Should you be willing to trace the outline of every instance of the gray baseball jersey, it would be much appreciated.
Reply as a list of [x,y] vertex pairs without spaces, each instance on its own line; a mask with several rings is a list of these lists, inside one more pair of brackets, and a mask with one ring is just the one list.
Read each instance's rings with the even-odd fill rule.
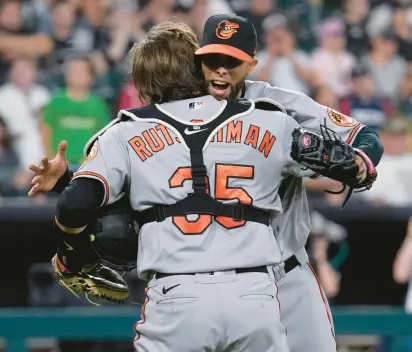
[[[358,133],[364,126],[354,119],[327,107],[319,104],[305,94],[295,91],[272,86],[265,82],[257,81],[246,81],[245,92],[244,96],[249,99],[268,98],[277,102],[280,107],[297,121],[297,123],[307,130],[320,134],[320,124],[324,124],[340,135],[340,137],[348,143],[352,143]],[[284,181],[281,187],[283,214],[273,220],[272,225],[282,253],[283,261],[300,251],[305,246],[310,230],[310,217],[306,194],[302,178],[298,178],[291,176]]]
[[[191,192],[190,154],[182,136],[177,130],[167,127],[154,117],[151,121],[141,119],[129,111],[121,111],[120,114],[127,115],[130,120],[114,124],[98,137],[85,161],[75,176],[93,178],[101,181],[105,188],[105,197],[102,206],[113,202],[125,193],[129,194],[133,210],[142,211],[156,204],[173,204]],[[303,175],[302,167],[290,159],[291,133],[299,124],[284,113],[254,109],[253,102],[249,110],[227,120],[211,133],[203,151],[205,164],[208,170],[210,194],[223,202],[238,202],[269,210],[275,215],[282,211],[278,190],[282,180],[289,176],[299,177]],[[281,260],[281,255],[271,227],[253,222],[235,221],[226,217],[213,219],[210,215],[190,215],[186,217],[178,216],[159,222],[148,223],[140,230],[138,261],[137,265],[139,276],[145,279],[150,271],[166,273],[206,272],[273,264]],[[197,129],[185,129],[186,135],[202,131],[202,125],[216,118],[226,109],[227,101],[220,102],[209,96],[158,105],[159,111],[189,126],[198,126]]]

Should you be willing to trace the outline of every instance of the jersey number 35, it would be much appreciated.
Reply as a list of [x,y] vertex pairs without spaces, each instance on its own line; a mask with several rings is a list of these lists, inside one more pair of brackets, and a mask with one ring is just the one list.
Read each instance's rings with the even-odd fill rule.
[[[214,198],[218,200],[233,200],[237,199],[242,205],[252,205],[253,199],[243,188],[229,187],[229,178],[254,179],[254,167],[249,165],[221,164],[217,163],[215,166],[215,193]],[[201,214],[196,220],[192,221],[188,220],[186,216],[174,216],[172,221],[177,228],[185,235],[201,235],[212,223],[212,215]],[[173,174],[169,181],[169,188],[182,187],[184,182],[192,179],[192,176],[190,167],[179,167]],[[236,220],[226,217],[217,216],[214,220],[227,229],[234,229],[245,225],[245,220]],[[208,193],[210,193],[210,188],[208,185]]]

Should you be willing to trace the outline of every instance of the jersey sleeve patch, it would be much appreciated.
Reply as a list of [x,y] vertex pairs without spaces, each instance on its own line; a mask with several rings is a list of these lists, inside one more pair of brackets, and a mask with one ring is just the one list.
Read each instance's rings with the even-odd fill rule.
[[95,143],[91,149],[88,155],[83,162],[79,168],[79,170],[83,168],[86,165],[92,160],[95,158],[98,152],[98,145]]
[[339,112],[333,109],[329,108],[327,110],[330,120],[335,124],[339,126],[346,127],[352,127],[359,123],[353,118]]

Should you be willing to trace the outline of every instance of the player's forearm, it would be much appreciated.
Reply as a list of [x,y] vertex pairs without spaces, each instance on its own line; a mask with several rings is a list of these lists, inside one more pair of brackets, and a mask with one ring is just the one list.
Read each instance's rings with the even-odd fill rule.
[[57,203],[55,215],[60,225],[65,228],[74,230],[82,228],[90,222],[95,215],[96,209],[102,204],[104,196],[104,187],[99,180],[84,178],[79,178],[74,180],[70,184],[62,193]]
[[56,207],[54,232],[57,240],[57,256],[59,260],[69,272],[76,273],[82,270],[82,267],[88,263],[93,263],[95,259],[95,255],[90,245],[90,241],[88,235],[87,226],[95,216],[95,211],[102,202],[104,195],[104,187],[99,181],[92,179],[80,178],[74,180],[64,191],[60,197]]
[[361,149],[367,154],[375,166],[377,166],[383,154],[383,146],[378,135],[374,130],[367,126],[365,126],[359,132],[355,139],[353,143],[353,147]]
[[55,218],[55,222],[58,228],[65,233],[70,234],[79,234],[83,232],[86,229],[87,225],[83,226],[79,228],[69,228],[61,224],[57,218],[56,216]]
[[52,191],[60,194],[61,193],[69,186],[70,182],[73,177],[74,172],[69,169],[67,169],[65,173],[59,178],[55,185],[52,189]]

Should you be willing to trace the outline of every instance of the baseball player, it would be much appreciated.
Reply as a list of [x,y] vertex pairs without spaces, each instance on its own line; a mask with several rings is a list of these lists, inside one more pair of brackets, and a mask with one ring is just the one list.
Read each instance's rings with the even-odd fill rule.
[[[233,97],[258,98],[267,97],[277,102],[280,108],[287,112],[305,129],[320,133],[319,126],[324,123],[350,144],[358,148],[359,154],[355,159],[359,167],[358,180],[364,179],[367,173],[365,160],[377,166],[383,151],[379,139],[375,132],[351,118],[317,103],[304,94],[271,86],[264,82],[245,81],[246,77],[252,72],[257,62],[254,58],[256,34],[252,24],[246,19],[232,15],[218,15],[210,18],[205,25],[202,46],[196,53],[206,79],[208,92],[218,99]],[[301,179],[291,176],[283,181],[280,188],[283,214],[275,219],[272,224],[275,235],[281,250],[283,263],[277,266],[277,274],[282,323],[286,326],[288,343],[291,352],[319,352],[336,350],[332,318],[324,293],[308,262],[308,258],[304,247],[310,230],[309,212],[304,187]],[[39,174],[33,180],[34,188],[30,191],[32,195],[40,190],[50,190],[56,182],[56,177],[49,177],[60,165],[59,172],[55,174],[61,176],[66,169],[62,157],[58,156],[51,168],[45,158],[43,168],[31,168]],[[68,171],[61,179],[59,186],[63,189],[71,176]]]
[[[145,108],[120,111],[118,120],[103,132],[93,144],[89,155],[59,199],[55,219],[58,236],[65,240],[54,260],[58,267],[74,272],[83,264],[79,258],[69,254],[83,251],[80,237],[87,238],[86,227],[95,209],[115,202],[124,195],[128,196],[140,226],[137,268],[139,277],[149,280],[141,320],[135,327],[137,335],[134,341],[135,351],[268,351],[278,352],[289,351],[286,340],[286,332],[280,320],[274,265],[282,258],[270,224],[270,219],[280,213],[282,208],[278,192],[281,182],[290,175],[297,177],[303,176],[302,166],[291,159],[292,133],[300,126],[273,104],[266,102],[216,100],[211,96],[194,97],[204,83],[197,79],[193,56],[185,54],[195,48],[195,36],[186,26],[166,22],[151,29],[144,40],[135,46],[132,52],[134,82],[152,103]],[[172,50],[176,40],[185,37],[178,50]],[[170,72],[166,78],[162,72]]]
[[[373,130],[362,125],[352,118],[317,103],[304,94],[298,92],[271,86],[264,82],[245,81],[245,76],[250,75],[257,63],[254,58],[256,33],[252,25],[248,20],[232,15],[220,15],[209,18],[205,26],[201,48],[195,53],[202,62],[202,68],[210,94],[214,95],[217,99],[224,99],[228,97],[243,97],[251,99],[266,97],[275,101],[305,129],[318,133],[321,124],[325,124],[348,143],[359,149],[359,155],[356,159],[359,166],[359,179],[362,180],[367,172],[365,162],[377,165],[383,152],[379,138]],[[281,312],[281,319],[286,329],[289,348],[293,352],[328,352],[336,350],[333,323],[327,300],[319,281],[309,263],[307,254],[304,247],[310,232],[310,218],[306,194],[302,179],[291,176],[283,181],[280,191],[282,202],[283,214],[272,221],[273,229],[281,250],[283,263],[279,265],[279,277],[278,283]],[[241,63],[234,62],[233,57]]]

